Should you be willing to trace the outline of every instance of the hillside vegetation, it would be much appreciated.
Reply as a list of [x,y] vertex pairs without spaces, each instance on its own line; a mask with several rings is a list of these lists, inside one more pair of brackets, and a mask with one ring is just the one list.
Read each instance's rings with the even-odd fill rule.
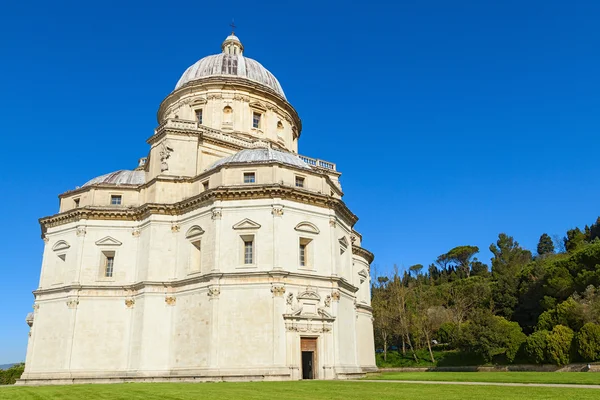
[[[526,363],[564,365],[573,362],[589,362],[600,361],[600,217],[595,223],[582,229],[570,229],[563,238],[552,239],[547,233],[541,235],[535,256],[508,235],[501,232],[496,242],[489,245],[492,253],[491,267],[477,259],[478,247],[467,245],[457,247],[440,256],[426,268],[420,264],[414,265],[401,275],[397,270],[392,276],[376,276],[372,289],[372,300],[379,366],[442,365],[465,365],[465,360],[471,365],[497,363],[503,364]],[[399,362],[390,362],[390,356]],[[392,348],[394,355],[388,354]]]

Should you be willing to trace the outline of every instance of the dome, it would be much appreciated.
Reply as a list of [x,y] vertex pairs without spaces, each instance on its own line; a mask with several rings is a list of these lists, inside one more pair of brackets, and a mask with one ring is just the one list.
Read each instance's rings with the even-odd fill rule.
[[286,99],[285,95],[281,86],[276,77],[258,62],[252,59],[243,56],[243,46],[238,37],[232,34],[226,38],[222,45],[222,53],[205,57],[201,59],[187,69],[176,84],[175,89],[180,88],[190,82],[204,78],[216,76],[235,76],[247,79],[265,86],[273,91],[280,96]]
[[242,150],[231,156],[219,160],[212,165],[208,170],[216,168],[220,166],[229,164],[248,163],[254,164],[259,163],[277,162],[305,169],[311,169],[311,167],[304,161],[294,154],[271,149],[272,148],[261,148],[259,149],[248,149]]
[[145,172],[142,170],[136,170],[132,171],[128,170],[122,170],[103,175],[90,180],[83,185],[83,187],[98,184],[128,185],[133,185],[137,186],[145,183]]

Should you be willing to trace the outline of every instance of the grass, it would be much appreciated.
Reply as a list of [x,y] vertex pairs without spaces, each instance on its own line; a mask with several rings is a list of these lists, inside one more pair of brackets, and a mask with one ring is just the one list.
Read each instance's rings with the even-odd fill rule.
[[[522,383],[566,384],[591,384],[600,385],[600,374],[591,372],[488,372],[386,372],[379,374],[372,374],[366,379],[385,380],[400,380],[433,381],[483,382]],[[597,396],[600,398],[600,391]]]
[[381,399],[391,400],[398,399],[439,398],[446,400],[478,400],[482,399],[529,400],[543,399],[580,400],[597,400],[600,395],[600,389],[585,389],[525,387],[474,386],[469,387],[450,385],[435,385],[332,381],[301,381],[297,382],[217,383],[144,383],[101,385],[46,386],[40,387],[0,387],[0,399],[21,400],[38,399],[85,400],[126,400],[142,399],[147,400],[184,400],[188,399],[215,400],[243,399],[248,400],[278,399],[295,400],[358,400]]

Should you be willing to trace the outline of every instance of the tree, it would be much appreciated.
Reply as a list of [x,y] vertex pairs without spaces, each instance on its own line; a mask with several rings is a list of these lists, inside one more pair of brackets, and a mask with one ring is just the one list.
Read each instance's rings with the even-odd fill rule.
[[470,246],[459,246],[452,249],[446,254],[447,259],[457,265],[462,277],[470,277],[470,263],[473,256],[479,252],[479,248],[476,246]]
[[492,362],[495,356],[503,355],[509,363],[513,361],[520,347],[526,341],[526,336],[516,322],[511,322],[502,317],[495,316],[488,311],[480,310],[471,320],[464,324],[459,334],[458,345],[461,350],[481,356],[485,362]]
[[386,287],[386,284],[389,278],[380,277],[378,278],[379,286],[372,287],[372,298],[371,305],[373,309],[374,321],[374,329],[381,339],[383,343],[383,352],[384,360],[387,361],[387,354],[388,342],[393,331],[393,314],[394,308],[392,304],[392,298],[390,298],[390,294]]
[[537,249],[538,255],[543,256],[545,255],[554,253],[555,250],[553,242],[551,238],[548,234],[544,233],[540,236],[539,243],[538,242]]
[[582,358],[586,361],[596,361],[600,360],[600,325],[590,323],[586,323],[576,335],[576,343],[577,351]]
[[547,361],[547,355],[548,337],[550,332],[546,330],[540,330],[531,334],[526,340],[524,349],[527,356],[530,361],[536,364],[541,364]]
[[578,228],[575,228],[567,231],[567,235],[564,239],[564,243],[566,251],[571,252],[575,251],[583,245],[586,239],[586,235]]
[[415,278],[417,278],[419,276],[420,272],[423,268],[423,265],[421,264],[416,264],[409,267],[409,271],[413,273],[414,273]]
[[570,328],[562,325],[557,325],[548,336],[547,353],[549,362],[558,365],[564,365],[568,364],[571,358],[571,351],[574,334]]
[[512,317],[515,308],[518,302],[518,294],[519,278],[522,268],[532,260],[531,252],[521,248],[519,244],[511,237],[501,232],[496,243],[490,245],[490,250],[494,256],[492,259],[492,278],[494,282],[493,298],[495,307],[499,314],[508,318]]

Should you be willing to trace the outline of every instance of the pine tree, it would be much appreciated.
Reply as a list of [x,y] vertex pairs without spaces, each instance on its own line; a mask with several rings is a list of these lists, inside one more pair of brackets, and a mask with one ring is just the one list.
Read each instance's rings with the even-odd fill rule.
[[537,248],[538,255],[542,256],[543,255],[550,254],[555,252],[555,250],[553,242],[551,238],[548,234],[545,233],[541,235]]

